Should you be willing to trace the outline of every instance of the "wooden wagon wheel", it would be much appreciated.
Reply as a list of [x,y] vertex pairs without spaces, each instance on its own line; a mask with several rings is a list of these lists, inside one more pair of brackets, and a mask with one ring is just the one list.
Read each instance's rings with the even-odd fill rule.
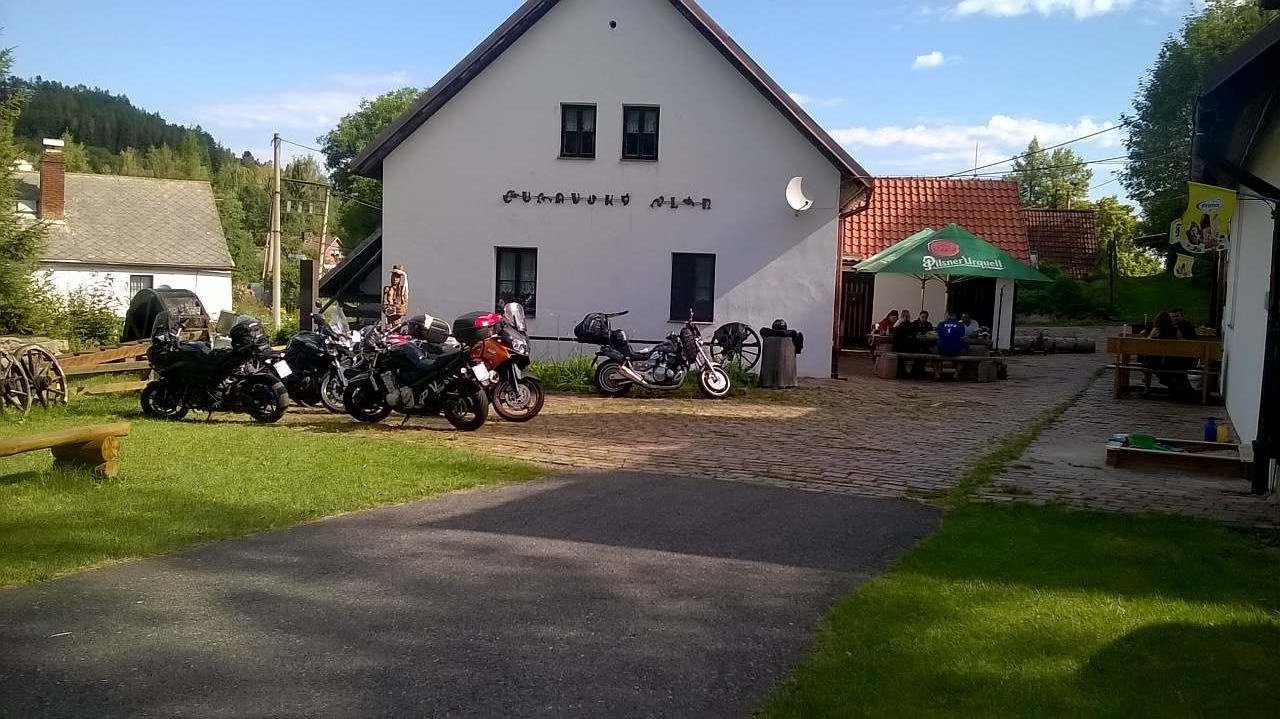
[[757,332],[744,323],[736,322],[724,325],[714,332],[711,345],[713,358],[724,365],[736,363],[744,369],[749,370],[753,369],[759,361],[761,353],[761,340]]
[[0,414],[6,414],[11,411],[15,411],[22,415],[26,415],[30,408],[32,400],[30,384],[22,367],[15,356],[7,351],[0,349]]
[[18,349],[17,354],[18,360],[26,374],[30,385],[31,394],[45,409],[57,404],[66,404],[68,399],[68,385],[65,373],[55,356],[44,347],[37,344],[29,344]]

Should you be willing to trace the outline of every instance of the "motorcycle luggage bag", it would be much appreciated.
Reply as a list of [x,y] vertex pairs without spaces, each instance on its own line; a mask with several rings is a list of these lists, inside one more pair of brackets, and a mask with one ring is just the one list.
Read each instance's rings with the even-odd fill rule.
[[433,344],[443,344],[450,335],[450,325],[445,321],[429,315],[420,315],[407,320],[407,334],[417,340]]
[[574,335],[579,343],[588,344],[607,345],[611,343],[612,332],[609,319],[602,313],[593,313],[588,315],[574,328]]
[[494,336],[500,328],[500,317],[491,312],[473,312],[458,317],[453,324],[453,335],[464,347],[470,347],[484,340]]
[[254,351],[263,352],[270,350],[271,344],[260,322],[250,319],[245,319],[236,324],[230,331],[232,346],[236,351]]

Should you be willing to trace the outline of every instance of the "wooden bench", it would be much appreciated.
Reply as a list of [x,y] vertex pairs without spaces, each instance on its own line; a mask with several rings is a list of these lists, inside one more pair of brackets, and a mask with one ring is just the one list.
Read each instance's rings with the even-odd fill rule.
[[966,380],[984,383],[1007,379],[1007,362],[1002,359],[989,356],[944,356],[935,354],[917,353],[885,352],[876,357],[875,376],[885,379],[894,379],[905,376],[911,376],[909,372],[904,374],[904,365],[919,366],[925,375],[931,376],[936,380],[941,380],[950,375],[959,380]]
[[105,424],[36,434],[10,439],[0,440],[0,458],[45,449],[51,449],[56,464],[87,469],[98,477],[113,478],[118,474],[120,438],[129,435],[130,423]]
[[[1211,392],[1210,378],[1219,377],[1224,345],[1218,340],[1158,339],[1129,336],[1114,336],[1107,339],[1107,351],[1115,356],[1115,362],[1107,367],[1114,371],[1113,396],[1119,399],[1130,389],[1130,374],[1134,371],[1177,374],[1205,374],[1200,394],[1201,404],[1208,404]],[[1141,356],[1181,358],[1192,360],[1199,364],[1199,368],[1187,370],[1154,370],[1134,361]]]

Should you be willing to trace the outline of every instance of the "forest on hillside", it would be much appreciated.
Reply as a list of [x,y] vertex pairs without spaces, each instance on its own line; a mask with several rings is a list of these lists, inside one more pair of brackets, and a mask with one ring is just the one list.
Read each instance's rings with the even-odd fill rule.
[[[221,221],[235,265],[235,281],[241,286],[260,281],[268,226],[272,165],[258,161],[247,151],[237,156],[200,127],[185,127],[137,107],[125,95],[116,95],[106,90],[42,79],[25,80],[9,77],[0,82],[0,99],[20,94],[24,102],[14,127],[14,139],[19,155],[34,163],[39,158],[42,138],[61,138],[65,144],[63,151],[67,171],[172,179],[207,180],[212,183]],[[305,255],[304,240],[320,234],[322,219],[314,210],[324,202],[323,189],[307,184],[285,183],[283,194],[286,211],[282,213],[283,302],[294,303],[298,285],[297,257]],[[283,176],[313,184],[328,181],[314,157],[296,158],[282,169]],[[334,199],[333,217],[341,211],[341,199]]]

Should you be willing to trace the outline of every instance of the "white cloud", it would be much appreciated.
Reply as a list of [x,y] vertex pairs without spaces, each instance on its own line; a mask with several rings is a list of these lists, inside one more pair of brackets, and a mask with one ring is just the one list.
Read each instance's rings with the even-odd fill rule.
[[942,66],[947,60],[946,56],[940,51],[935,50],[925,54],[919,55],[915,58],[912,68],[917,70],[924,69],[933,69]]
[[245,130],[256,129],[324,131],[333,127],[339,119],[355,110],[361,101],[409,84],[405,72],[380,74],[342,74],[333,76],[321,86],[315,87],[287,89],[272,93],[204,105],[194,109],[193,114],[205,127]]
[[[1074,122],[1053,122],[1037,119],[996,115],[980,125],[949,122],[924,122],[913,125],[892,125],[873,127],[851,127],[832,130],[831,135],[860,158],[892,170],[894,174],[946,174],[974,167],[975,145],[979,151],[978,165],[998,162],[1023,152],[1032,138],[1038,138],[1042,146],[1053,145],[1115,126],[1112,122],[1099,123],[1087,117]],[[1123,130],[1116,130],[1069,146],[1089,159],[1122,154]],[[992,173],[1007,170],[1010,165],[1001,165],[987,170]],[[1090,147],[1108,152],[1090,153]]]
[[795,102],[803,107],[810,108],[826,108],[835,107],[843,104],[846,100],[841,97],[816,97],[800,93],[790,92],[789,95]]
[[982,14],[1001,17],[1019,16],[1034,12],[1046,17],[1058,13],[1072,13],[1077,20],[1104,15],[1112,12],[1125,10],[1134,4],[1134,0],[961,0],[954,6],[954,12],[959,15],[967,15]]

